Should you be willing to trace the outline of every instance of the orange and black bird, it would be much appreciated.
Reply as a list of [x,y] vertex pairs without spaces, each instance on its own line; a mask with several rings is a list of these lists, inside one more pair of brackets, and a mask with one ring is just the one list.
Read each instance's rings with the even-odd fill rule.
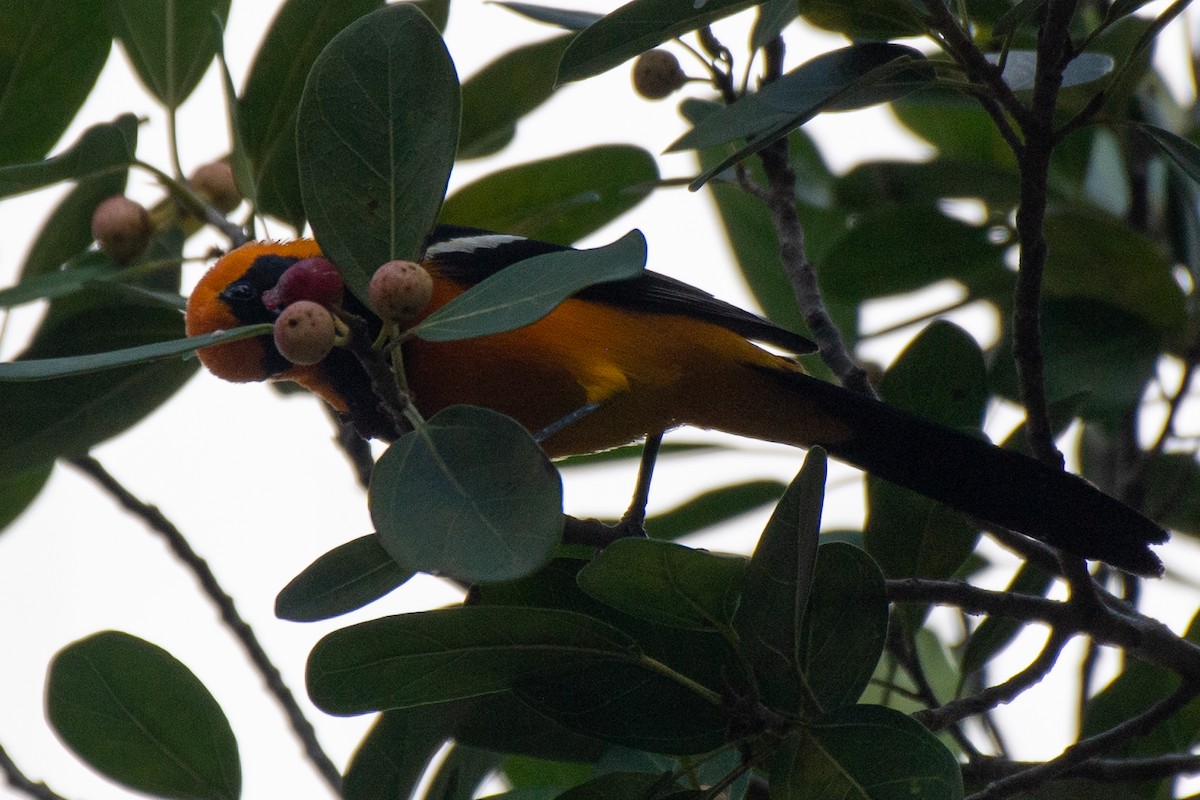
[[[538,322],[506,333],[453,342],[406,341],[403,353],[407,382],[418,410],[427,417],[454,403],[484,406],[511,416],[531,431],[540,431],[590,406],[592,410],[557,430],[541,444],[552,457],[601,451],[686,424],[801,447],[820,445],[835,457],[985,521],[1140,575],[1158,575],[1163,565],[1148,547],[1168,538],[1164,528],[1075,475],[807,375],[795,361],[758,347],[759,341],[799,355],[814,349],[807,339],[672,278],[646,270],[634,278],[599,284],[580,291]],[[311,390],[349,418],[366,437],[393,438],[393,424],[380,410],[367,377],[354,356],[339,347],[314,366],[295,366],[282,358],[268,335],[200,350],[200,358],[212,373],[231,381],[292,380]],[[249,243],[220,258],[194,289],[186,315],[190,336],[272,320],[280,313],[263,299],[295,262],[321,255],[315,241]],[[525,258],[565,249],[559,245],[456,226],[438,226],[426,242],[422,262],[435,283],[428,314],[488,276]],[[374,315],[349,295],[344,307],[371,320]]]

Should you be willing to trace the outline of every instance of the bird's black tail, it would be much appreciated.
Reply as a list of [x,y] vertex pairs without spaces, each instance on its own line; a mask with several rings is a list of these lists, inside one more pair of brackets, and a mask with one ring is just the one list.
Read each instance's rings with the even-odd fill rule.
[[1078,476],[1054,468],[1028,457],[803,374],[771,371],[790,386],[814,412],[841,423],[841,432],[825,441],[795,441],[802,445],[820,444],[836,457],[875,475],[934,499],[985,522],[999,525],[1087,558],[1100,560],[1129,572],[1147,576],[1161,576],[1164,566],[1148,546],[1166,541],[1168,534],[1161,526]]

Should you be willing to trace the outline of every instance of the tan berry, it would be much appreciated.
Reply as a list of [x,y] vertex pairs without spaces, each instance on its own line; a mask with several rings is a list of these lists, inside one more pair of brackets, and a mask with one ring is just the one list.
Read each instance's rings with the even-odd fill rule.
[[683,86],[687,78],[680,66],[678,59],[669,51],[654,49],[641,54],[634,63],[632,78],[635,91],[646,99],[657,100],[665,98]]
[[299,365],[309,365],[318,363],[328,355],[334,346],[335,328],[333,317],[327,309],[316,302],[301,300],[290,305],[281,312],[274,324],[274,342],[281,355],[291,363]]
[[384,264],[376,270],[369,284],[368,299],[372,310],[383,320],[396,323],[405,323],[417,317],[431,301],[433,287],[432,277],[424,267],[411,261],[395,260]]
[[236,185],[231,167],[227,162],[217,161],[203,165],[195,170],[189,181],[194,190],[203,197],[222,214],[227,214],[234,210],[242,202],[242,196]]
[[117,194],[101,202],[94,211],[91,224],[92,234],[103,252],[118,263],[126,263],[143,252],[150,240],[153,230],[147,210],[141,204]]

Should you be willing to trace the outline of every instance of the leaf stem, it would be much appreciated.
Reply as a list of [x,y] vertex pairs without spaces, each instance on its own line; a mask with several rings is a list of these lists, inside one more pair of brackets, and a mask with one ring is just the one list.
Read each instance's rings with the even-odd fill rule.
[[719,708],[723,707],[724,703],[721,695],[677,671],[660,661],[644,654],[640,654],[637,658],[637,663],[676,682],[695,693],[713,705]]

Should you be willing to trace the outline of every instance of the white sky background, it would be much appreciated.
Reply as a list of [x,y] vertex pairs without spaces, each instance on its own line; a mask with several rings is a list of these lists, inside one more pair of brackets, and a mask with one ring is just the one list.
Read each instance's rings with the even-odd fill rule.
[[[100,630],[117,628],[165,647],[197,674],[224,707],[240,743],[246,798],[330,796],[302,755],[283,718],[204,597],[156,538],[69,467],[58,467],[41,498],[0,540],[0,742],[27,775],[66,796],[103,800],[131,795],[98,777],[60,744],[43,720],[44,669],[58,648]],[[321,635],[351,622],[451,602],[457,595],[432,579],[420,578],[363,611],[325,623],[299,624],[275,620],[272,608],[277,591],[318,555],[371,529],[362,493],[331,439],[331,428],[314,398],[281,399],[263,385],[234,386],[201,373],[174,399],[140,426],[94,453],[137,496],[160,507],[208,561],[303,703],[306,652]],[[633,95],[627,65],[566,89],[522,123],[515,142],[493,159],[463,164],[452,177],[451,189],[495,169],[601,143],[628,142],[658,153],[686,128],[675,110],[680,96],[654,104]],[[734,270],[709,194],[664,189],[584,244],[608,243],[634,226],[644,230],[650,245],[650,267],[694,283],[731,302],[753,307]],[[801,463],[798,451],[751,442],[744,447],[754,458],[736,455],[663,462],[656,478],[650,511],[662,510],[735,477],[789,479]],[[478,0],[455,0],[446,38],[462,78],[515,45],[552,35],[555,31]],[[809,125],[834,170],[842,171],[860,160],[888,155],[919,158],[929,153],[878,110],[820,117]],[[139,156],[162,167],[168,164],[162,115],[137,83],[118,48],[81,115],[63,140],[70,143],[87,126],[129,110],[149,119],[140,136]],[[1073,720],[1074,690],[1060,682],[1047,682],[1001,715],[1026,714],[1023,734],[1009,737],[1017,758],[1045,758],[1058,752],[1074,731],[1053,729],[1050,719]],[[212,70],[180,114],[181,148],[186,172],[227,152],[223,99],[216,71]],[[48,191],[4,203],[0,210],[0,285],[13,281],[33,233],[62,191]],[[625,505],[633,471],[596,468],[571,472],[566,485],[566,510],[577,515],[617,515]],[[278,2],[234,2],[225,50],[238,86]],[[337,764],[344,765],[371,720],[331,718],[310,709],[321,740]],[[851,469],[833,471],[825,525],[858,524],[862,509]],[[1145,595],[1163,621],[1180,631],[1196,608],[1195,596],[1150,584]],[[748,551],[767,516],[765,511],[704,536],[706,547]],[[798,34],[790,29],[789,67],[842,42],[837,37]],[[17,352],[37,313],[25,308],[12,316],[0,356]],[[148,205],[163,195],[147,175],[134,171],[128,192]],[[666,178],[695,174],[691,155],[669,155],[659,160]],[[718,28],[742,64],[745,23]],[[987,314],[965,314],[954,318],[986,337]],[[867,355],[887,359],[909,333],[881,344]],[[1012,648],[1001,669],[1016,671],[1026,656]],[[1187,545],[1172,545],[1163,552],[1198,563]],[[215,238],[190,245],[193,255],[221,242]],[[185,268],[187,284],[199,278],[203,264]],[[699,65],[680,54],[687,73],[701,76]],[[1165,39],[1178,57],[1181,35]],[[590,6],[599,11],[620,5],[612,0]],[[0,785],[0,798],[24,796]]]

